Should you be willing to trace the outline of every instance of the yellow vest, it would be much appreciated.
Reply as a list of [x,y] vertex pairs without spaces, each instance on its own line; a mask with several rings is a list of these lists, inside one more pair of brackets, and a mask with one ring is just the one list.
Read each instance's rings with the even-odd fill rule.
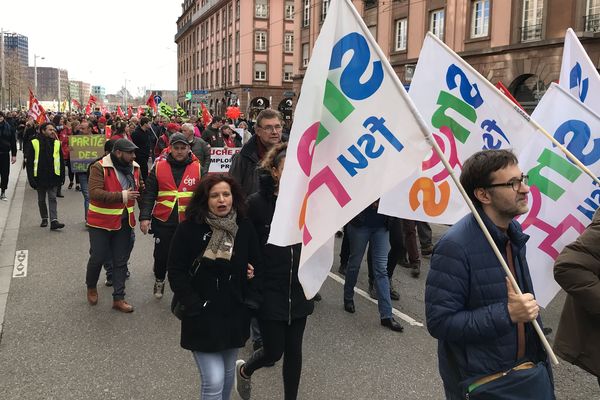
[[[55,175],[59,176],[61,175],[60,164],[60,149],[61,145],[59,140],[54,141],[53,157],[54,167],[54,171]],[[35,178],[38,174],[38,168],[40,148],[39,139],[32,139],[31,145],[32,144],[34,151],[33,172]]]

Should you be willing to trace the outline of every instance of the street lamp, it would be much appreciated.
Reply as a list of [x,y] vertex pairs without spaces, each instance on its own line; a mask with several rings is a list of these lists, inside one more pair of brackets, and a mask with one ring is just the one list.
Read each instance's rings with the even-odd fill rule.
[[34,54],[34,85],[35,95],[38,96],[37,89],[38,89],[37,84],[37,59],[39,58],[43,60],[45,59],[45,57]]

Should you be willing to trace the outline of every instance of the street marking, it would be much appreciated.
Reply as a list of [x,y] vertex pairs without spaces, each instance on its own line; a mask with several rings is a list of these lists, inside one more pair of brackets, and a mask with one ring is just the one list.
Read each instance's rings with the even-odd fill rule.
[[[409,324],[413,326],[423,327],[424,325],[420,322],[392,307],[392,313],[396,316]],[[355,287],[354,291],[358,294],[374,304],[378,305],[378,302],[370,297],[368,293],[361,289]],[[337,275],[329,271],[328,276],[343,285],[345,284],[345,280]]]
[[18,250],[15,255],[13,273],[12,277],[14,278],[23,277],[27,277],[28,254],[28,250]]

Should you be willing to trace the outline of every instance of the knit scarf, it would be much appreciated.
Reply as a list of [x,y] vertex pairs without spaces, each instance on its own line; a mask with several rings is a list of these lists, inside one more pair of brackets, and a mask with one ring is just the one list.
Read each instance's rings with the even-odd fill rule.
[[228,260],[230,260],[232,255],[234,243],[234,239],[237,233],[238,227],[236,221],[237,215],[235,211],[231,211],[226,217],[219,217],[210,212],[206,220],[207,224],[212,228],[212,234],[209,243],[203,255],[204,258],[214,260],[218,258]]

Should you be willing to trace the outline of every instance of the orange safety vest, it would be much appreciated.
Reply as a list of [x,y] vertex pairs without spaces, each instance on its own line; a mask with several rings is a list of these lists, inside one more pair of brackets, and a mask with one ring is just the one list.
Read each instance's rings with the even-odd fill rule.
[[152,214],[155,218],[165,223],[171,214],[176,203],[178,209],[179,222],[185,221],[185,210],[193,195],[194,190],[200,184],[201,170],[199,162],[195,160],[188,164],[183,174],[179,187],[177,187],[172,173],[171,167],[167,160],[159,160],[156,164],[155,169],[155,173],[158,184],[158,194]]
[[[129,197],[126,205],[122,202],[114,203],[106,203],[91,199],[90,200],[87,218],[87,225],[93,227],[99,228],[111,231],[121,229],[121,218],[124,210],[128,210],[129,224],[133,229],[136,223],[134,213],[135,200]],[[108,192],[117,192],[121,193],[123,189],[118,179],[116,171],[113,167],[104,167],[103,163],[104,159],[98,162],[103,166],[104,178],[104,185],[103,189]],[[140,175],[139,167],[134,167],[135,188],[139,189]]]

